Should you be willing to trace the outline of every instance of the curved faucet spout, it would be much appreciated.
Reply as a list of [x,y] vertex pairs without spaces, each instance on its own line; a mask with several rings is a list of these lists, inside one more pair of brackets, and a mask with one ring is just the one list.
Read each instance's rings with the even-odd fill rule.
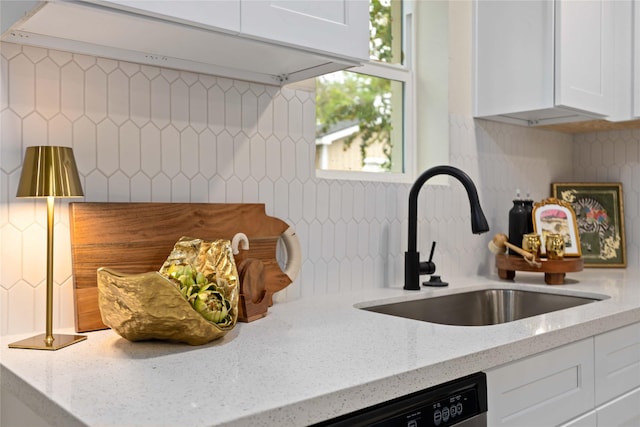
[[421,189],[425,182],[434,176],[442,174],[452,176],[462,183],[467,193],[471,209],[471,225],[473,234],[479,234],[489,231],[489,226],[480,205],[476,187],[470,177],[464,172],[457,168],[451,166],[443,165],[430,168],[421,174],[414,183],[409,194],[408,231],[408,249],[405,255],[405,282],[404,289],[409,290],[419,290],[419,276],[422,274],[431,274],[436,271],[434,263],[421,263],[419,260],[419,254],[417,251],[417,212],[418,196]]

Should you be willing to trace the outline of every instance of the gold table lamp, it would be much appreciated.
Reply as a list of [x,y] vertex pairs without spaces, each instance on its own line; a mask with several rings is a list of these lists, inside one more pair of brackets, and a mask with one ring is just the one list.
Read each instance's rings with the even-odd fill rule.
[[19,348],[49,350],[56,350],[86,339],[86,336],[77,335],[52,334],[53,303],[53,243],[54,221],[54,202],[56,197],[84,197],[73,153],[71,147],[47,146],[33,146],[26,149],[23,167],[17,192],[17,197],[47,198],[47,259],[46,282],[46,333],[23,340],[9,344],[9,348]]

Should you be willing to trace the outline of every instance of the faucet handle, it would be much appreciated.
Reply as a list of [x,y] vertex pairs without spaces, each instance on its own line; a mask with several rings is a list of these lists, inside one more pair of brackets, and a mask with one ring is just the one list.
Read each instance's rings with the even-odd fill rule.
[[420,275],[430,275],[434,273],[436,269],[436,265],[432,262],[435,250],[436,242],[434,241],[433,240],[432,245],[430,252],[429,260],[425,262],[420,262],[420,266],[419,271],[420,271]]

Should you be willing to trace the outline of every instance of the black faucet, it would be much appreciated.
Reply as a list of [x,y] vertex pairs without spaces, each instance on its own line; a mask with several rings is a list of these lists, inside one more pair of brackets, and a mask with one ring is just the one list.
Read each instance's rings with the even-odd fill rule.
[[427,170],[420,175],[413,185],[409,193],[408,232],[408,249],[405,253],[405,279],[404,290],[420,290],[419,276],[425,274],[433,274],[435,271],[435,264],[430,260],[426,262],[420,262],[420,255],[417,249],[417,212],[418,196],[422,187],[427,180],[434,176],[443,174],[452,176],[460,181],[466,189],[471,208],[471,225],[473,234],[480,234],[489,231],[489,226],[480,205],[476,187],[470,177],[461,170],[451,166],[442,165],[433,167]]

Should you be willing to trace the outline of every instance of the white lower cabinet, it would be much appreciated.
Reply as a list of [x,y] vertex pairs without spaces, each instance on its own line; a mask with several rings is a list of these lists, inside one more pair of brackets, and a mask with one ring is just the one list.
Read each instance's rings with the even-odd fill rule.
[[597,411],[593,410],[574,419],[566,423],[561,425],[560,427],[597,427]]
[[640,426],[640,387],[608,403],[597,409],[597,426],[610,427],[636,427]]
[[640,427],[640,323],[636,323],[558,348],[501,366],[487,371],[488,401],[488,426],[519,426],[606,427]]
[[594,360],[593,339],[590,338],[536,355],[487,371],[488,401],[488,426],[529,426],[534,427],[560,425],[594,408]]

